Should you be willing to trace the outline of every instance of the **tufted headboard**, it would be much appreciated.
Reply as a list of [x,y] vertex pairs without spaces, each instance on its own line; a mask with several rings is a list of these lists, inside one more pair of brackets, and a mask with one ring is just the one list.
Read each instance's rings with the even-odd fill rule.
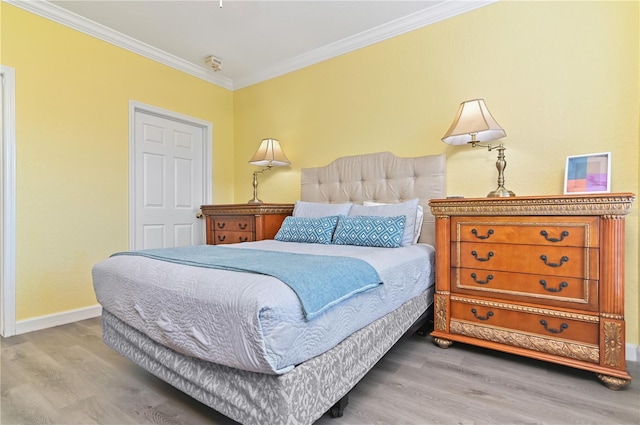
[[389,152],[342,157],[323,167],[302,169],[301,180],[301,200],[309,202],[334,203],[351,202],[361,204],[365,201],[395,203],[417,198],[424,209],[424,219],[419,242],[435,245],[435,221],[428,205],[429,199],[445,197],[445,177],[446,163],[444,155],[436,155],[407,158],[397,157]]

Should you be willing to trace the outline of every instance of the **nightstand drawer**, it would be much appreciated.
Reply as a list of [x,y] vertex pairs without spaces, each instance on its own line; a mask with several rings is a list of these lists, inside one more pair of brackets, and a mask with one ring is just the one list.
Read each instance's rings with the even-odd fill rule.
[[250,216],[234,216],[230,217],[216,217],[213,221],[214,232],[224,231],[227,232],[253,232],[253,225],[254,219]]
[[451,268],[451,292],[455,293],[481,296],[561,307],[597,311],[599,306],[598,301],[598,281],[565,277],[517,273],[477,269]]
[[495,243],[524,244],[558,246],[591,247],[597,247],[598,241],[598,217],[578,217],[570,219],[554,217],[547,217],[541,220],[540,217],[458,217],[452,219],[451,225],[452,239],[461,241]]
[[235,232],[233,231],[215,231],[213,239],[214,239],[214,244],[227,244],[245,242],[250,242],[254,240],[253,234],[252,232],[240,231]]
[[577,314],[497,302],[480,301],[476,303],[469,299],[463,301],[458,297],[451,297],[451,320],[463,321],[477,325],[527,333],[548,339],[560,339],[595,345],[599,345],[599,319],[597,315]]
[[532,245],[516,245],[473,242],[453,242],[451,246],[452,266],[477,269],[563,276],[588,279],[598,279],[598,249],[571,247],[559,247]]

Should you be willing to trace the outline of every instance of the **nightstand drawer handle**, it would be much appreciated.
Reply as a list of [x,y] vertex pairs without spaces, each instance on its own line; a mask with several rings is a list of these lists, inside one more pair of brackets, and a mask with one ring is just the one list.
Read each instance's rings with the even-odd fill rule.
[[247,228],[248,224],[249,223],[238,223],[238,225],[239,229],[244,230]]
[[539,282],[543,287],[546,291],[555,293],[560,292],[564,289],[568,287],[568,284],[565,280],[560,283],[558,288],[549,288],[548,289],[546,280],[542,279]]
[[480,236],[478,234],[478,232],[475,228],[471,230],[472,234],[474,234],[475,237],[479,239],[488,239],[494,232],[494,230],[493,229],[489,229],[486,236]]
[[223,223],[217,222],[219,223],[216,223],[218,228],[220,229],[224,229],[226,225],[226,223],[222,222]]
[[559,263],[551,263],[547,262],[547,256],[543,254],[543,255],[540,256],[540,258],[545,264],[546,265],[552,267],[559,267],[563,265],[563,263],[570,261],[568,260],[570,259],[566,256],[562,256]]
[[494,277],[493,275],[489,274],[486,279],[487,280],[481,281],[482,280],[477,280],[477,276],[476,273],[471,273],[471,277],[472,277],[475,283],[484,285],[485,284],[489,283]]
[[238,238],[240,242],[244,242],[248,241],[248,237],[243,237],[239,236]]
[[540,324],[544,327],[546,331],[557,334],[562,333],[566,328],[567,330],[569,326],[565,323],[561,323],[560,328],[558,329],[548,328],[548,326],[547,322],[543,319],[541,321],[540,319]]
[[477,253],[475,250],[471,252],[471,253],[477,261],[485,262],[489,260],[490,258],[494,256],[494,253],[491,251],[489,251],[486,258],[479,258]]
[[561,232],[561,236],[560,238],[556,238],[548,237],[548,233],[546,230],[542,230],[540,233],[546,240],[550,242],[555,243],[562,241],[565,237],[569,236],[569,232],[565,230]]
[[474,308],[472,308],[471,311],[473,313],[474,317],[478,319],[478,320],[485,321],[487,320],[495,314],[491,311],[488,311],[486,316],[478,316],[477,314],[477,310]]
[[219,239],[217,240],[221,242],[225,241],[226,237],[226,235],[218,235],[217,239]]

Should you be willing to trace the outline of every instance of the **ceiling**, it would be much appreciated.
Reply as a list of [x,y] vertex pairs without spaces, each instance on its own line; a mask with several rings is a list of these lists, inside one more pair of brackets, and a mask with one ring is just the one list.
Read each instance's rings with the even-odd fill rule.
[[[494,1],[426,0],[357,0],[353,1],[309,0],[284,1],[262,0],[255,1],[237,0],[122,1],[104,0],[41,1],[4,0],[9,3],[19,6],[96,36],[230,89],[241,88],[347,52],[488,4]],[[204,59],[212,54],[222,61],[221,70],[216,72],[205,64]]]

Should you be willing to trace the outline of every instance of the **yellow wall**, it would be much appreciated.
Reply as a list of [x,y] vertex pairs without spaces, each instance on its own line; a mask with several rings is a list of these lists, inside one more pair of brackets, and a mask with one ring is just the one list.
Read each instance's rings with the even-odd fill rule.
[[[299,168],[325,165],[338,156],[389,150],[400,156],[446,153],[448,160],[447,194],[482,197],[496,187],[495,151],[448,146],[440,141],[453,119],[460,102],[477,97],[484,98],[495,119],[506,129],[506,187],[521,195],[562,194],[566,156],[612,151],[612,191],[638,192],[640,77],[638,2],[501,2],[235,92],[236,201],[249,200],[252,188],[249,177],[253,168],[241,159],[249,159],[263,137],[278,137],[292,165],[260,176],[260,197],[266,202],[292,201],[299,197]],[[628,343],[639,344],[638,200],[627,218],[626,309]]]
[[133,100],[213,122],[214,200],[218,202],[233,202],[233,164],[221,159],[233,157],[233,96],[232,92],[2,2],[2,27],[1,64],[15,68],[16,86],[16,193],[17,199],[16,258],[16,320],[20,320],[95,305],[96,301],[90,274],[92,265],[114,252],[128,249],[128,197],[129,101]]
[[[299,168],[325,165],[338,156],[389,150],[400,156],[446,153],[448,158],[447,193],[481,197],[496,186],[495,152],[464,147],[450,147],[440,142],[461,101],[482,96],[498,121],[506,130],[507,161],[506,186],[520,195],[561,193],[566,155],[611,151],[613,159],[613,191],[639,192],[640,97],[639,12],[637,2],[500,2],[233,93],[1,2],[2,35],[0,63],[16,68],[17,169],[17,321],[96,304],[89,273],[93,264],[111,253],[128,248],[128,101],[133,100],[213,122],[214,131],[214,202],[244,202],[251,197],[251,172],[256,169],[246,163],[263,137],[278,137],[293,165],[260,175],[260,197],[267,202],[291,202],[299,197]],[[628,343],[639,344],[638,201],[627,219],[626,309]]]

